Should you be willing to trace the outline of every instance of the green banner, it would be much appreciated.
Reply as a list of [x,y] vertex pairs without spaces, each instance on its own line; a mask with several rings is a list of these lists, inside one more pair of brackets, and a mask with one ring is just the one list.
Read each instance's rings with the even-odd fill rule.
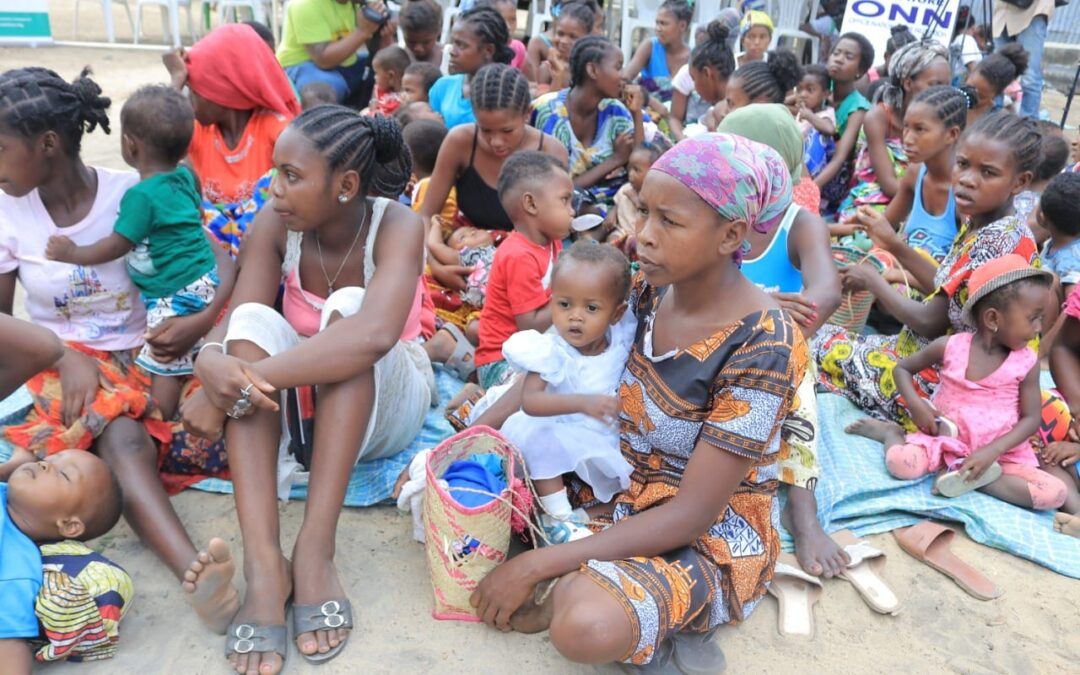
[[0,43],[10,44],[15,43],[43,43],[52,41],[47,2],[43,0],[0,0]]

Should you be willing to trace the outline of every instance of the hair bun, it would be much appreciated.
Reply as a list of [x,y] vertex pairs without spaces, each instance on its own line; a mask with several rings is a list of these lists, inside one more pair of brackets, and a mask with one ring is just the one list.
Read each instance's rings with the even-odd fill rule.
[[979,97],[977,91],[973,86],[967,85],[962,85],[955,88],[964,96],[966,102],[966,106],[968,110],[974,109],[979,104]]
[[71,84],[71,90],[80,102],[80,120],[85,126],[85,131],[89,133],[99,126],[107,133],[111,132],[107,111],[111,104],[111,99],[103,96],[101,87],[88,76],[92,74],[91,68],[87,65]]
[[714,20],[707,25],[706,29],[707,35],[709,40],[718,42],[722,42],[727,40],[731,32],[728,26],[718,20]]
[[1013,42],[1005,45],[996,52],[1011,62],[1016,71],[1015,77],[1019,77],[1027,71],[1030,59],[1030,54],[1021,44]]
[[369,121],[372,130],[375,158],[378,163],[383,164],[390,162],[397,158],[403,151],[404,144],[399,124],[392,118],[380,115],[365,117]]

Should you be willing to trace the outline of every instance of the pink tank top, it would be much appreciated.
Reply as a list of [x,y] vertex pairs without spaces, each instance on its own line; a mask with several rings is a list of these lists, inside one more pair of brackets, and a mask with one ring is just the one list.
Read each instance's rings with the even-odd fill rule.
[[[300,336],[309,337],[319,332],[321,321],[321,312],[326,299],[302,289],[299,273],[302,233],[289,231],[286,252],[282,267],[284,290],[282,301],[282,315]],[[364,278],[366,287],[375,272],[374,249],[379,226],[389,200],[381,197],[373,201],[372,220],[364,247]],[[417,281],[417,286],[411,309],[400,338],[403,342],[419,338],[423,332],[422,318],[426,288],[421,276]]]

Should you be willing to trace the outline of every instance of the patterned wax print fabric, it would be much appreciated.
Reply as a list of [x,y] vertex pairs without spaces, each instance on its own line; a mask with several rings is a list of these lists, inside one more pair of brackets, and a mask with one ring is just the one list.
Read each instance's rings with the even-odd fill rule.
[[[811,352],[819,370],[819,384],[829,391],[845,396],[869,415],[878,419],[901,423],[910,431],[916,431],[894,383],[893,370],[898,362],[929,344],[928,340],[906,326],[898,335],[854,335],[837,326],[824,325],[811,341]],[[943,292],[948,298],[949,333],[975,330],[961,320],[961,310],[968,297],[967,283],[973,271],[987,262],[1006,254],[1017,254],[1036,266],[1040,265],[1037,247],[1029,227],[1012,215],[973,231],[966,222],[958,234],[952,248],[939,267],[935,277],[936,290],[926,299],[928,303]],[[915,374],[915,383],[920,395],[928,399],[938,384],[938,373],[934,367]]]
[[639,278],[630,301],[638,320],[634,346],[620,385],[620,430],[622,453],[634,468],[629,489],[615,498],[613,523],[669,502],[677,493],[692,452],[727,452],[753,461],[727,506],[707,532],[686,547],[662,556],[614,561],[589,561],[581,571],[612,595],[626,611],[636,642],[622,660],[637,664],[648,663],[661,643],[679,630],[699,632],[745,619],[763,598],[779,553],[777,489],[781,423],[787,416],[808,363],[807,348],[798,329],[784,311],[772,310],[752,313],[682,351],[653,355],[652,325],[662,293]]
[[[539,96],[533,103],[532,126],[555,138],[566,147],[569,155],[569,169],[571,177],[576,177],[601,164],[613,156],[615,139],[622,134],[633,131],[633,118],[623,103],[615,99],[603,99],[599,104],[595,137],[584,143],[574,135],[566,103],[570,88]],[[596,202],[611,206],[616,192],[627,179],[625,170],[621,169],[587,189]]]

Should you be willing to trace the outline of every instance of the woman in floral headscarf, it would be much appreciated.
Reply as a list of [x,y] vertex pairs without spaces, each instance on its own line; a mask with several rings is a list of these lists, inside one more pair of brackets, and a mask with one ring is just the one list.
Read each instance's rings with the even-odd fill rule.
[[[642,214],[637,235],[642,271],[629,301],[639,323],[634,345],[620,385],[621,451],[634,468],[631,487],[608,505],[590,508],[597,533],[584,539],[523,553],[494,569],[472,597],[482,619],[501,628],[532,632],[550,627],[551,642],[566,658],[585,663],[674,661],[706,673],[720,670],[723,654],[710,640],[712,628],[743,620],[763,598],[778,555],[776,480],[780,422],[786,417],[807,364],[807,348],[796,325],[776,302],[740,274],[740,263],[748,230],[767,231],[779,222],[791,201],[790,172],[778,153],[764,145],[727,134],[706,134],[680,143],[653,164],[640,191]],[[583,506],[591,505],[588,493],[578,493]]]

